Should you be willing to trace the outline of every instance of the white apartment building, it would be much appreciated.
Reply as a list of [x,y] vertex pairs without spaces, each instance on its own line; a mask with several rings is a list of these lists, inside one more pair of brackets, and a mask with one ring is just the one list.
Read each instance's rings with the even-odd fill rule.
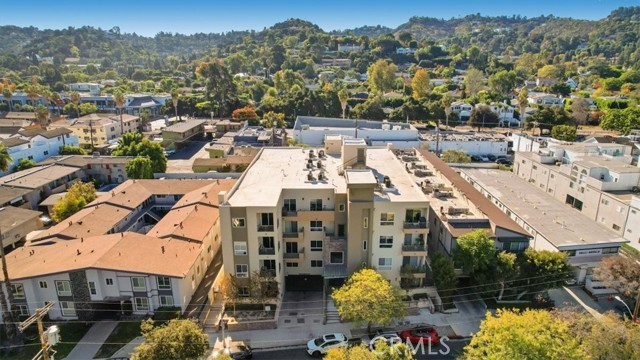
[[341,280],[362,266],[373,266],[395,285],[399,285],[409,292],[423,286],[426,275],[426,240],[429,202],[406,171],[403,163],[390,148],[369,148],[363,139],[342,139],[326,143],[324,148],[307,149],[295,148],[263,148],[232,190],[220,199],[221,229],[225,272],[234,276],[239,283],[241,293],[249,296],[250,289],[243,284],[257,271],[274,275],[281,293],[285,290],[317,290]]
[[439,139],[437,139],[438,135],[436,131],[430,131],[426,132],[421,132],[420,136],[424,146],[428,146],[428,149],[435,152],[438,145],[439,151],[443,152],[447,150],[460,150],[465,152],[470,155],[485,155],[489,154],[496,155],[507,155],[508,147],[508,140],[504,135],[497,133],[492,133],[488,132],[484,133],[471,132],[443,131],[439,131]]

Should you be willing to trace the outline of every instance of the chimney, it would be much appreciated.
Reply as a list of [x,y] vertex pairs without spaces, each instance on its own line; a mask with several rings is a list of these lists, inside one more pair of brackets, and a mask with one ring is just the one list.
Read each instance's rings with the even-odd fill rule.
[[161,250],[164,255],[165,252],[165,246],[161,246]]

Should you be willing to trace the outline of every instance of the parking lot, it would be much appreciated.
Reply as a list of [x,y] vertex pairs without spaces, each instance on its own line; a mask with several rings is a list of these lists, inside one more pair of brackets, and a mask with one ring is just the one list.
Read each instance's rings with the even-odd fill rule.
[[208,143],[208,141],[201,140],[203,141],[193,141],[188,145],[178,150],[174,153],[168,156],[167,173],[189,173],[193,172],[192,169],[193,162],[198,158],[208,158],[208,154],[204,148]]

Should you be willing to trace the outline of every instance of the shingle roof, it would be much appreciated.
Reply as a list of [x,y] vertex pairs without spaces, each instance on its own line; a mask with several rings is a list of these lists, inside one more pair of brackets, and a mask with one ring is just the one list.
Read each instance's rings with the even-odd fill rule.
[[0,143],[2,143],[5,147],[9,148],[29,143],[29,141],[21,138],[19,137],[11,137],[4,139],[0,139]]

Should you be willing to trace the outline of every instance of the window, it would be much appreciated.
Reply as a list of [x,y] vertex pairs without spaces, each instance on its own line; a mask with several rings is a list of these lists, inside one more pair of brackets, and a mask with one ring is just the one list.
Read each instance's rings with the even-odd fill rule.
[[533,170],[537,170],[537,166],[535,165],[533,165]]
[[311,267],[314,268],[319,268],[323,266],[323,261],[321,260],[311,260]]
[[43,154],[45,156],[49,155],[49,151],[44,151]]
[[393,236],[380,236],[380,248],[392,248],[393,244]]
[[323,225],[322,221],[310,221],[310,231],[323,231]]
[[339,212],[345,212],[346,206],[344,203],[340,203],[342,204],[339,204],[338,209]]
[[245,226],[245,218],[233,218],[232,220],[232,224],[233,228],[244,228]]
[[296,268],[300,265],[296,262],[286,262],[286,267],[291,268]]
[[25,294],[23,285],[21,284],[17,284],[13,283],[15,284],[11,284],[11,291],[14,297],[20,299],[21,299],[25,298]]
[[134,299],[135,303],[135,307],[136,311],[148,311],[149,309],[149,303],[148,298],[144,297],[135,297]]
[[283,210],[286,212],[295,212],[297,209],[296,203],[296,199],[284,199],[284,201]]
[[333,264],[343,264],[344,260],[344,256],[343,252],[331,252],[330,255],[330,263]]
[[286,242],[285,245],[285,253],[292,254],[298,254],[298,243],[296,242]]
[[618,250],[620,249],[613,247],[609,248],[603,248],[602,250],[602,254],[614,254],[618,253]]
[[614,230],[618,231],[622,228],[620,226],[616,224],[612,224],[613,231]]
[[171,282],[169,277],[164,277],[159,276],[157,279],[158,289],[163,290],[170,290],[171,288]]
[[43,289],[49,288],[48,287],[48,285],[47,281],[39,281],[39,287]]
[[274,218],[273,213],[260,213],[260,223],[258,227],[258,231],[273,231],[274,229]]
[[271,255],[275,254],[275,244],[274,237],[268,236],[264,237],[260,237],[260,249],[259,249],[261,254],[267,254],[267,255],[271,254]]
[[237,255],[247,255],[247,242],[236,242],[238,241],[234,242],[234,254]]
[[131,279],[133,291],[145,291],[147,290],[146,287],[145,279],[142,277],[132,277]]
[[385,226],[393,225],[394,223],[394,214],[392,213],[381,213],[380,220],[380,225]]
[[391,270],[392,264],[392,258],[379,258],[378,261],[378,270]]
[[68,281],[56,281],[56,286],[57,292],[59,296],[70,296],[72,295],[71,291],[70,282]]
[[111,278],[106,278],[105,281],[106,285],[110,285],[109,286],[113,285],[113,279]]
[[95,282],[91,281],[87,283],[89,284],[88,285],[90,292],[91,295],[96,295],[97,293],[96,285]]
[[311,200],[310,201],[310,210],[313,211],[318,211],[323,209],[322,199],[313,199]]
[[168,307],[173,307],[174,305],[173,296],[164,295],[160,295],[162,296],[159,296],[160,304],[161,306]]
[[369,219],[368,217],[364,217],[363,220],[363,228],[365,228],[365,229],[369,227]]
[[15,305],[16,310],[20,316],[30,316],[28,306],[26,305],[18,304],[20,305]]
[[249,288],[247,287],[238,287],[238,296],[241,297],[249,297],[250,295]]
[[368,246],[368,242],[367,240],[363,240],[363,251],[367,251]]
[[247,278],[248,276],[248,265],[246,264],[236,264],[236,277],[241,278]]
[[310,251],[322,251],[323,247],[323,241],[321,240],[312,240],[311,242]]
[[75,306],[73,302],[67,301],[61,301],[60,303],[61,311],[63,316],[74,316],[76,315]]

